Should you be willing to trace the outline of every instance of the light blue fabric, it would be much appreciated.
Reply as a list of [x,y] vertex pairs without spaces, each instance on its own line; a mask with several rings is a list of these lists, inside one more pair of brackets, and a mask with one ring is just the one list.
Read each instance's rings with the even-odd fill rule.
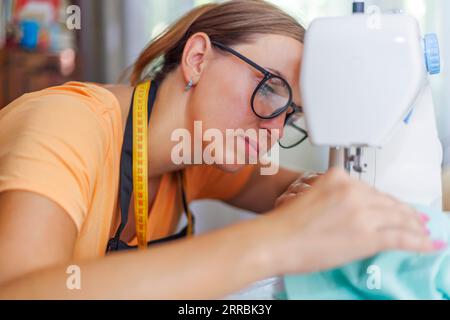
[[[412,300],[419,299],[430,300],[445,299],[450,300],[450,248],[431,254],[418,254],[402,252],[385,252],[374,257],[353,263],[333,270],[311,274],[285,277],[286,298],[293,300],[309,300],[313,299],[326,300],[371,299],[380,299],[384,300],[397,299],[405,299]],[[426,214],[431,218],[428,226],[431,232],[431,237],[435,240],[440,240],[450,243],[450,217],[446,214],[426,207],[416,206],[419,211]]]

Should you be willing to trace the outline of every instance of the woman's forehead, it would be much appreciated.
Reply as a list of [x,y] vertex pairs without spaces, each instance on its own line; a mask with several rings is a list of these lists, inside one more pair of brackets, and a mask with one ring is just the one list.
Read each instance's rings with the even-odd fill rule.
[[235,49],[239,51],[250,59],[273,73],[281,76],[290,82],[299,82],[300,67],[303,51],[303,45],[297,40],[286,36],[274,35],[260,35],[252,43],[235,46]]

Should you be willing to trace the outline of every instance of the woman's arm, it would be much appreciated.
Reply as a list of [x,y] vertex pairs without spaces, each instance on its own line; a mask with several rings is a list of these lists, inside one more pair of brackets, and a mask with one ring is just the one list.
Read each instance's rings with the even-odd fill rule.
[[123,253],[92,261],[80,263],[81,275],[81,290],[70,290],[66,287],[67,277],[66,271],[75,242],[75,227],[63,210],[34,194],[11,192],[0,194],[0,298],[35,298],[78,299],[82,298],[153,299],[177,298],[181,299],[220,298],[238,290],[255,281],[268,277],[281,274],[313,272],[331,268],[372,255],[384,250],[406,250],[429,252],[433,250],[433,243],[427,236],[423,221],[415,211],[393,199],[378,192],[341,172],[333,170],[318,180],[316,186],[303,195],[280,206],[270,214],[202,236],[155,247],[145,251]]
[[[89,262],[75,263],[71,259],[76,237],[76,227],[64,210],[49,200],[36,194],[25,192],[8,192],[0,194],[0,298],[61,299],[86,299],[95,298],[118,299],[219,298],[244,287],[252,282],[270,275],[270,257],[266,254],[267,250],[258,239],[267,231],[261,223],[242,224],[204,236],[166,245],[154,247],[147,251],[121,253]],[[81,290],[70,290],[65,286],[69,276],[66,272],[67,267],[77,263],[81,271]]]
[[249,180],[240,192],[238,196],[226,202],[227,203],[238,208],[258,213],[263,213],[272,210],[276,201],[294,181],[302,177],[304,173],[296,172],[282,168],[279,171],[276,175],[271,175],[267,176],[261,175],[259,167],[256,166]]

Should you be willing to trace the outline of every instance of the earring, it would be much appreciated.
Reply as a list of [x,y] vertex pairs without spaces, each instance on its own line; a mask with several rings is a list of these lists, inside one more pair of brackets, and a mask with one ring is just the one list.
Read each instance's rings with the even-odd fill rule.
[[186,92],[190,91],[190,90],[193,86],[193,82],[191,79],[188,84],[186,86],[185,90]]

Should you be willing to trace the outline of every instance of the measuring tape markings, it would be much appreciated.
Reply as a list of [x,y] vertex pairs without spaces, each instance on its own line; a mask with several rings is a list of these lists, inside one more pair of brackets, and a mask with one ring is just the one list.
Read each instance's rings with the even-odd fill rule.
[[139,249],[147,249],[147,230],[149,206],[148,201],[148,125],[147,121],[148,115],[148,100],[151,82],[145,82],[136,87],[133,104],[133,179],[135,218],[136,222],[136,231]]

